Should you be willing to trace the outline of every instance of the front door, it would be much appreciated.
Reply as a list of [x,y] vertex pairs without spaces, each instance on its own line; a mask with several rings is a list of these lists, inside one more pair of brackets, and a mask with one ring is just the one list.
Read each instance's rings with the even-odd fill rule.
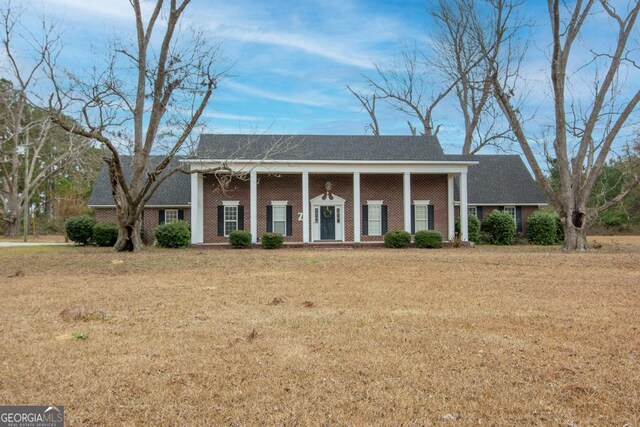
[[320,209],[320,236],[321,240],[335,240],[335,206],[321,206]]

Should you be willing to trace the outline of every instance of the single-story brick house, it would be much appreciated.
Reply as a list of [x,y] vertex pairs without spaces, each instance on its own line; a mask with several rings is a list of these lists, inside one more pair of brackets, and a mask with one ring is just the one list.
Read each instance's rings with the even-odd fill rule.
[[[414,233],[422,229],[437,230],[446,239],[453,239],[455,219],[460,217],[462,241],[468,240],[467,225],[469,213],[481,218],[495,208],[511,213],[519,231],[523,231],[528,216],[540,206],[546,205],[545,198],[518,155],[445,155],[436,137],[411,136],[267,135],[217,135],[203,134],[194,156],[175,159],[173,164],[182,163],[192,174],[179,173],[167,178],[145,207],[143,222],[145,241],[149,242],[152,231],[158,224],[182,218],[191,224],[193,244],[227,243],[229,232],[239,229],[250,230],[254,244],[263,233],[271,231],[283,234],[286,242],[304,243],[323,242],[381,242],[387,230],[402,229]],[[100,221],[116,219],[106,166],[99,175],[88,203]],[[232,179],[223,192],[215,175],[207,172],[223,164],[245,176]]]

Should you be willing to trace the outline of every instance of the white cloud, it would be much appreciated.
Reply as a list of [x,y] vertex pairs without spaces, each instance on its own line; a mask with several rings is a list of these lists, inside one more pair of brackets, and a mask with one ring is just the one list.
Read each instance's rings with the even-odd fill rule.
[[229,81],[225,84],[230,89],[249,95],[257,97],[276,101],[313,107],[328,107],[336,104],[336,101],[332,98],[316,92],[306,91],[308,92],[297,92],[293,95],[283,94],[255,87],[235,82]]
[[223,113],[210,111],[206,111],[203,113],[203,117],[214,119],[226,120],[233,121],[245,121],[249,122],[256,121],[263,121],[267,120],[264,117],[239,114]]

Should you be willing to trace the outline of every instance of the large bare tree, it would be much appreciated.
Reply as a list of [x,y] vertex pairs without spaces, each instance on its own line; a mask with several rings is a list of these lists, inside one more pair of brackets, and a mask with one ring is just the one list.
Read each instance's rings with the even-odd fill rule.
[[[140,0],[130,0],[132,12],[135,17],[135,38],[133,43],[127,43],[124,37],[111,42],[104,65],[97,65],[85,75],[68,75],[71,84],[65,87],[56,79],[56,108],[60,111],[76,110],[81,118],[81,126],[60,115],[55,119],[56,123],[70,133],[95,140],[104,145],[110,154],[106,158],[119,225],[119,234],[115,249],[119,251],[139,251],[143,247],[140,235],[142,209],[166,178],[181,168],[170,166],[173,158],[187,149],[202,115],[223,73],[219,68],[219,47],[200,31],[184,27],[184,14],[191,0],[157,0],[145,15]],[[160,161],[152,164],[151,159],[152,154],[163,156]],[[123,154],[129,154],[125,162]]]
[[60,51],[61,43],[54,27],[42,19],[38,31],[32,31],[22,25],[21,16],[24,9],[13,7],[10,1],[0,12],[0,22],[3,27],[2,38],[2,50],[7,63],[3,70],[6,79],[0,79],[0,198],[2,202],[2,218],[5,223],[5,236],[15,236],[19,234],[21,216],[24,224],[25,240],[27,236],[30,203],[34,190],[41,186],[72,161],[82,157],[82,153],[89,147],[85,139],[60,133],[52,122],[51,111],[36,104],[43,82],[47,80],[46,61],[53,61]]
[[[499,61],[491,61],[493,93],[539,183],[553,206],[561,216],[565,230],[564,248],[568,250],[584,250],[588,248],[586,236],[589,225],[601,212],[621,201],[627,194],[639,185],[637,173],[627,180],[618,195],[597,206],[589,206],[589,199],[622,130],[627,126],[640,100],[640,90],[636,82],[625,76],[639,70],[637,20],[640,9],[640,2],[632,1],[618,9],[606,0],[577,0],[571,4],[559,0],[547,0],[551,37],[549,72],[552,94],[550,98],[553,115],[549,153],[553,160],[559,183],[557,187],[552,186],[546,176],[542,163],[535,150],[535,131],[526,128],[520,111],[512,102],[511,97],[517,87],[506,84],[498,77],[502,71]],[[611,45],[600,51],[588,45],[581,45],[585,24],[598,15],[615,29]],[[498,37],[510,27],[509,16],[505,11],[506,0],[491,0],[498,25],[492,29]],[[587,102],[573,97],[572,84],[579,75],[585,80],[595,82]],[[488,59],[492,56],[491,47],[483,46],[483,53]],[[485,31],[479,23],[475,29],[480,33]],[[589,56],[586,60],[578,56],[586,52]],[[597,25],[607,28],[604,20]],[[590,73],[591,79],[584,76]]]

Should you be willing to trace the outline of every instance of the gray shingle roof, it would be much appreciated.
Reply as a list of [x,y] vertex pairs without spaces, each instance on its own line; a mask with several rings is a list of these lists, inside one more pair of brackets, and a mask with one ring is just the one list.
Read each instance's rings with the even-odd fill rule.
[[[519,155],[475,155],[474,158],[479,161],[478,165],[470,166],[468,174],[468,204],[547,204],[546,198],[532,177]],[[456,178],[455,183],[455,200],[459,202],[459,184]]]
[[[151,198],[146,205],[156,205],[177,206],[190,204],[190,175],[178,172],[166,179]],[[103,205],[111,206],[114,205],[108,173],[106,164],[104,164],[94,184],[91,196],[88,201],[88,206]],[[130,156],[121,156],[124,169],[125,176],[129,177],[131,172],[129,164]],[[179,165],[180,158],[175,157],[168,167],[171,168]],[[156,164],[164,157],[162,156],[152,156],[151,163]]]
[[259,159],[280,160],[308,160],[329,161],[333,160],[378,161],[440,161],[469,160],[468,156],[455,156],[445,155],[436,137],[412,136],[371,136],[341,135],[260,135],[202,134],[200,139],[196,157],[202,159],[211,159],[224,160],[228,159],[247,160]]

